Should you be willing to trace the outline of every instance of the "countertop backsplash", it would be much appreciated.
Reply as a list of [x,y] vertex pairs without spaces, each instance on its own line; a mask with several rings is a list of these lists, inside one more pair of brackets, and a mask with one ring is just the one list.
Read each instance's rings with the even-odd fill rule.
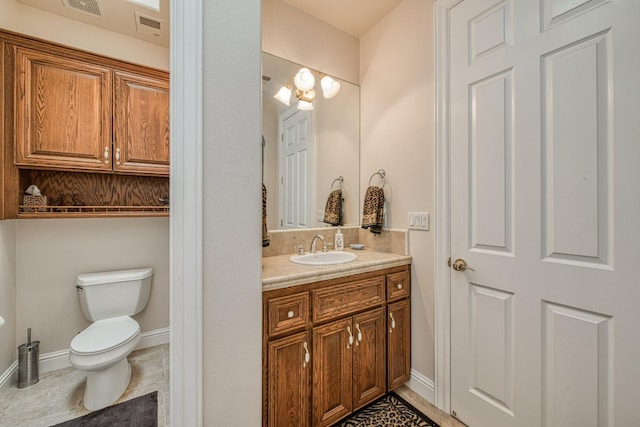
[[[341,228],[344,238],[344,246],[348,249],[350,244],[357,243],[364,244],[366,250],[404,255],[409,255],[408,234],[406,230],[392,229],[384,229],[381,234],[375,234],[358,226],[343,226]],[[330,243],[329,250],[334,250],[333,246],[334,238],[337,227],[324,227],[320,228],[279,230],[269,231],[270,239],[270,245],[263,248],[263,257],[295,254],[295,246],[303,245],[305,252],[308,252],[311,241],[316,234],[322,235],[325,242]],[[319,252],[322,247],[322,242],[317,242],[316,247]]]

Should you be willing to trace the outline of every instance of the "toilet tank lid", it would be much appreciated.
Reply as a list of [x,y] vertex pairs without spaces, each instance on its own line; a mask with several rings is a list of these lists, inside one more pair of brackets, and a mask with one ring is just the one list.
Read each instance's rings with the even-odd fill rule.
[[121,282],[125,281],[140,280],[150,277],[153,273],[153,268],[140,268],[138,269],[134,269],[100,272],[79,274],[76,280],[76,284],[80,286],[87,286],[99,284]]

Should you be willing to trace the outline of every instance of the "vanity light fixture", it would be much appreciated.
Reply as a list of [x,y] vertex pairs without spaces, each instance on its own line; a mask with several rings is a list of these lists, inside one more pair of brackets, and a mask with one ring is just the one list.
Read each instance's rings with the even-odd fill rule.
[[298,108],[305,110],[313,110],[313,102],[316,96],[316,92],[314,88],[316,80],[314,74],[318,75],[324,98],[331,99],[340,91],[340,82],[327,75],[322,74],[303,67],[289,80],[285,86],[282,86],[273,97],[289,107],[293,86],[295,86],[295,95],[298,102]]

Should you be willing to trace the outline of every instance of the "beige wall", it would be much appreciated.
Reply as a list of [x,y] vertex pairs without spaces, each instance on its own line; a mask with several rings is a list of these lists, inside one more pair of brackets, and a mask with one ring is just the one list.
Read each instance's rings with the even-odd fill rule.
[[16,220],[0,221],[0,314],[5,320],[5,325],[0,328],[0,375],[5,372],[16,359],[17,350],[16,329],[16,311],[15,307],[16,299],[16,258],[15,254],[16,242]]
[[16,238],[16,274],[17,284],[16,301],[18,342],[26,340],[26,329],[31,326],[33,338],[41,341],[40,352],[46,353],[67,349],[72,338],[90,324],[82,315],[75,286],[75,279],[78,273],[96,272],[131,268],[150,267],[154,269],[150,299],[147,308],[136,317],[140,324],[142,332],[169,327],[169,219],[157,218],[66,219],[18,220]]
[[358,84],[359,80],[358,68],[359,44],[358,39],[343,32],[334,27],[291,6],[279,0],[262,0],[262,50],[274,55],[315,69],[353,83]]
[[203,402],[205,426],[259,426],[261,421],[262,313],[261,275],[261,218],[260,93],[260,0],[217,0],[204,3],[204,51],[203,184],[203,331]]
[[75,21],[18,3],[14,0],[0,0],[0,28],[6,29],[80,49],[131,62],[166,70],[169,70],[169,49],[150,43]]
[[434,273],[433,269],[435,236],[434,229],[434,174],[433,47],[432,2],[421,0],[405,0],[360,39],[361,100],[362,104],[361,177],[361,192],[365,191],[370,175],[381,168],[386,170],[387,227],[408,229],[408,212],[427,211],[431,213],[431,231],[410,231],[410,250],[413,257],[412,276],[412,368],[427,377],[434,379]]

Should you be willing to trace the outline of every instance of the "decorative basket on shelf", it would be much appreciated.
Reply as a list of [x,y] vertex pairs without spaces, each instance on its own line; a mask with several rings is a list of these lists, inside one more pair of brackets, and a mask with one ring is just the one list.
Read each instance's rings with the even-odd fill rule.
[[[24,212],[46,212],[47,209],[42,206],[47,206],[47,198],[48,197],[44,196],[24,195],[23,198]],[[27,206],[38,206],[35,208],[27,208]]]

